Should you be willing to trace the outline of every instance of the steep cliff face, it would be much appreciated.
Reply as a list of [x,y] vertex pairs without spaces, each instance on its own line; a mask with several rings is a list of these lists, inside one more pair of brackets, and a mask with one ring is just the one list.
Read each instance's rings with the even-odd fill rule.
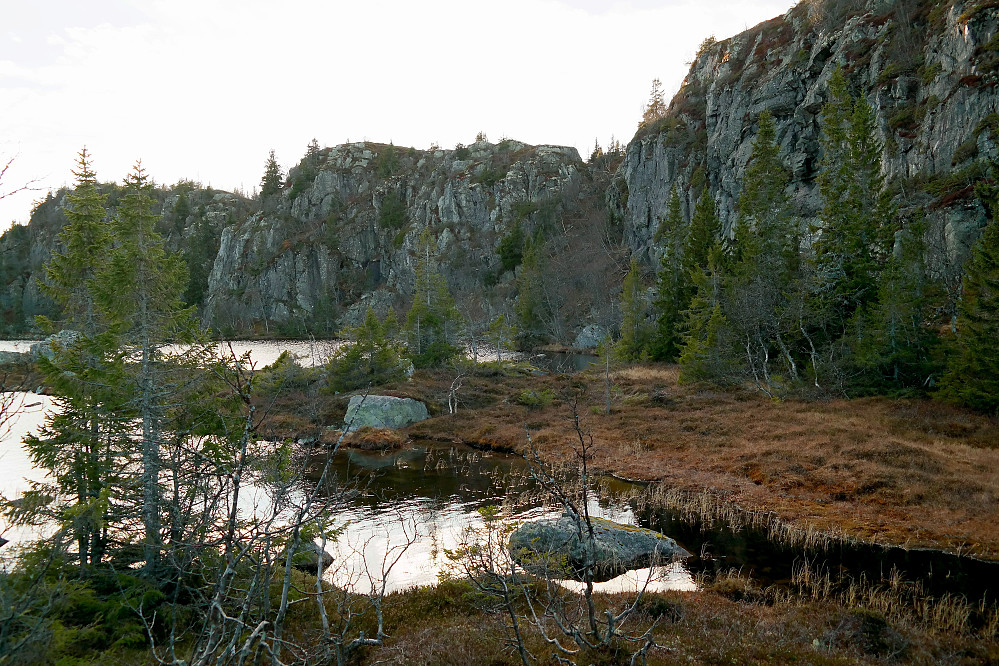
[[531,230],[578,203],[585,168],[575,149],[551,146],[531,147],[508,139],[496,145],[483,141],[453,150],[420,151],[381,144],[358,143],[312,152],[289,175],[289,183],[279,196],[264,202],[263,210],[225,229],[210,278],[204,317],[220,329],[244,330],[252,323],[297,334],[297,328],[331,331],[362,316],[369,303],[381,310],[391,304],[402,305],[412,293],[418,239],[423,229],[431,229],[450,288],[460,292],[478,291],[505,278],[496,246],[518,222]]
[[999,10],[984,2],[867,1],[806,0],[784,15],[723,41],[704,44],[664,118],[640,130],[629,146],[607,200],[624,219],[626,243],[643,258],[654,256],[653,238],[674,186],[680,191],[687,216],[704,185],[716,202],[727,233],[731,233],[742,178],[762,111],[769,110],[775,120],[782,159],[793,174],[792,197],[803,224],[815,222],[820,205],[815,178],[820,159],[820,116],[833,70],[842,65],[854,95],[862,95],[874,109],[884,147],[883,167],[902,210],[919,205],[928,209],[938,234],[945,239],[951,259],[965,252],[985,221],[985,212],[974,198],[972,184],[985,174],[985,163],[997,156],[999,37]]

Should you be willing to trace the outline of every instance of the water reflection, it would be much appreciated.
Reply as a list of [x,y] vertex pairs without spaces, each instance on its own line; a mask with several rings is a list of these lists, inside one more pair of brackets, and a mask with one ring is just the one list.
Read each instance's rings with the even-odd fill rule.
[[[382,572],[387,570],[386,589],[390,591],[434,583],[453,568],[445,553],[464,544],[469,530],[481,531],[485,524],[478,510],[490,505],[503,506],[503,521],[520,521],[560,514],[543,500],[520,458],[508,455],[484,454],[466,447],[423,442],[408,450],[386,454],[346,451],[332,463],[332,470],[354,494],[348,506],[337,514],[337,523],[348,525],[342,537],[325,547],[337,562],[326,574],[333,583],[365,593],[382,579]],[[650,578],[648,590],[695,589],[693,578],[683,564],[632,572],[598,585],[602,591],[630,591]],[[623,523],[637,524],[637,516],[625,498],[607,494],[590,502],[590,514]],[[335,501],[339,493],[328,494]],[[567,588],[576,584],[566,580]]]

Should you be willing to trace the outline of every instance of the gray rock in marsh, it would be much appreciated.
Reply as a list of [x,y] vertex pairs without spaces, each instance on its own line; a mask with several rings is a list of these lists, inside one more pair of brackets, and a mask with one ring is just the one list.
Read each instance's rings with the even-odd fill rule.
[[30,352],[32,359],[37,360],[43,357],[50,359],[54,358],[55,348],[65,348],[70,346],[80,338],[80,333],[72,330],[64,329],[40,342],[31,345]]
[[357,395],[350,398],[344,421],[344,429],[347,433],[355,431],[365,426],[376,428],[398,429],[429,418],[428,410],[424,403],[411,399],[388,396],[368,395]]
[[[584,561],[584,544],[579,538],[576,521],[566,513],[559,518],[545,519],[525,523],[511,534],[509,542],[510,551],[515,561],[531,573],[559,578],[581,578]],[[689,552],[678,545],[673,539],[652,530],[598,518],[590,518],[594,531],[595,581],[606,581],[631,570],[690,556]]]

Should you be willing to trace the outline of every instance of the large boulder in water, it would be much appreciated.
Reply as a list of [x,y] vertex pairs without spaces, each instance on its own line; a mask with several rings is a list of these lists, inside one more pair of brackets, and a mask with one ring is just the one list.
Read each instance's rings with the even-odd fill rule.
[[357,395],[350,398],[344,421],[344,430],[348,433],[355,431],[363,427],[398,429],[429,418],[428,410],[424,403],[412,399],[389,396],[367,395]]
[[[562,517],[526,522],[510,535],[509,546],[513,559],[530,573],[558,578],[581,578],[585,557],[584,543],[579,537],[581,525],[584,538],[587,531],[584,522],[565,513]],[[629,570],[643,568],[675,559],[689,557],[690,553],[681,547],[672,539],[656,531],[635,526],[617,523],[605,519],[590,517],[594,535],[595,581],[607,581]]]

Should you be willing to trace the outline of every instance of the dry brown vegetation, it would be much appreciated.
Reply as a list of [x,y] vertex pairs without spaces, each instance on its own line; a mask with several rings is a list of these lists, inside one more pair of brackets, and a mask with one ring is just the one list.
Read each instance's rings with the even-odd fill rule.
[[[611,372],[611,412],[606,414],[604,376],[595,371],[572,376],[470,377],[464,386],[457,415],[444,414],[409,428],[410,436],[457,441],[500,450],[521,450],[526,442],[525,427],[544,453],[555,459],[564,456],[572,440],[569,403],[576,397],[582,423],[597,443],[595,465],[602,472],[630,479],[659,482],[669,488],[694,494],[711,493],[719,502],[751,512],[772,512],[780,521],[806,532],[827,532],[861,540],[915,547],[932,547],[999,560],[999,421],[930,400],[874,398],[776,402],[749,391],[678,385],[676,368],[668,366],[634,366]],[[402,390],[439,406],[450,382],[448,374],[420,374]],[[538,393],[548,390],[556,397],[548,406],[525,406],[518,398],[524,391]]]

